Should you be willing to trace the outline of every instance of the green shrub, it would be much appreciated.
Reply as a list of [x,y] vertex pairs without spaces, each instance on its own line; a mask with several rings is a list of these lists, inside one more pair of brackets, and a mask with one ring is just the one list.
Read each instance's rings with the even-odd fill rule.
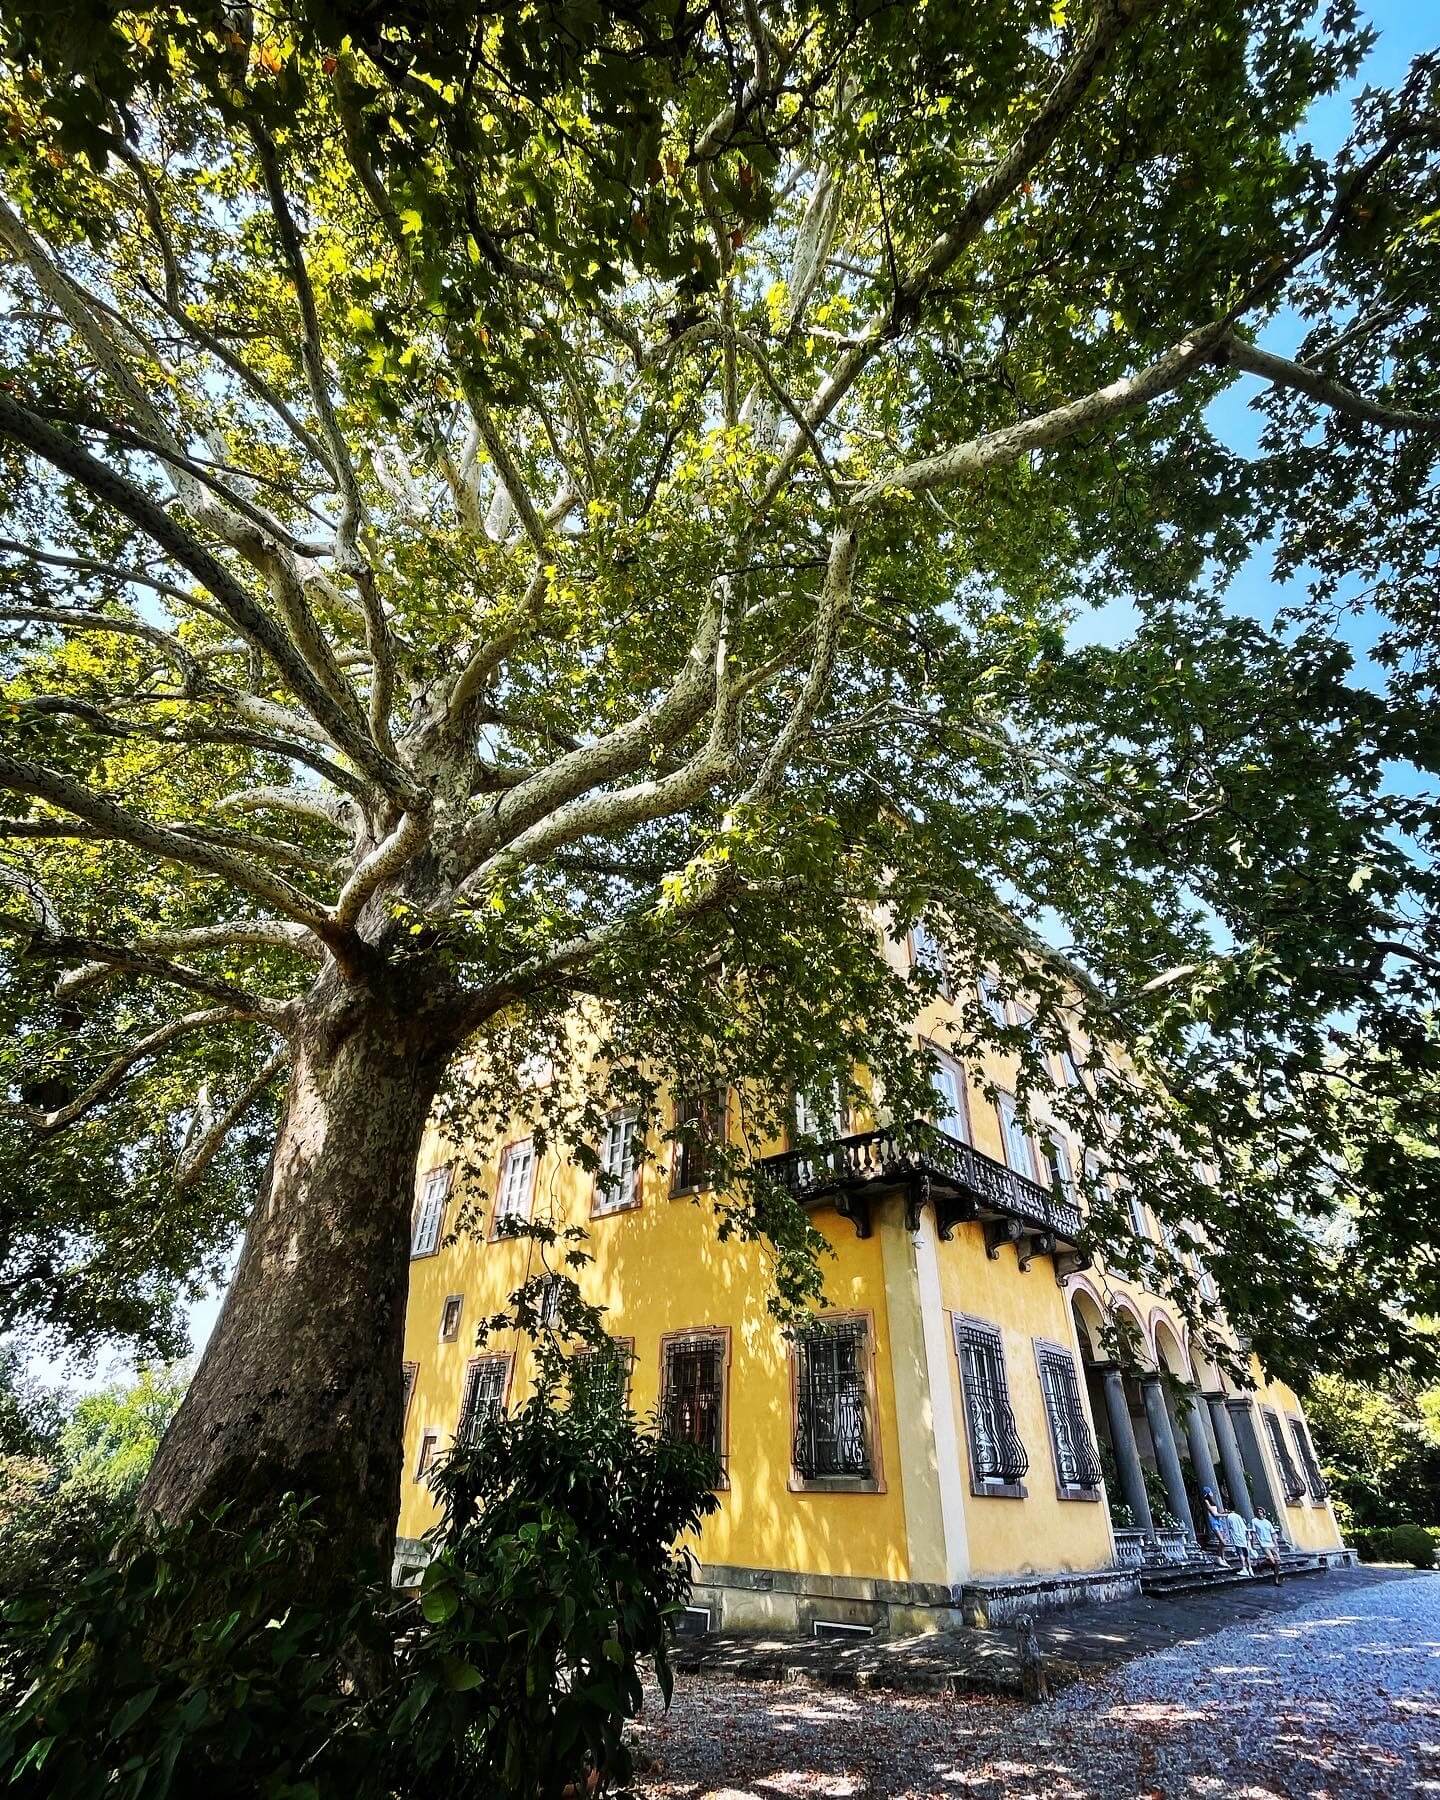
[[1390,1544],[1390,1561],[1408,1562],[1418,1569],[1432,1569],[1436,1561],[1436,1543],[1426,1528],[1415,1524],[1402,1524],[1390,1528],[1387,1534]]
[[1361,1561],[1369,1563],[1409,1563],[1422,1570],[1435,1567],[1440,1546],[1440,1528],[1402,1524],[1354,1531],[1351,1535],[1350,1541]]
[[621,1732],[640,1705],[640,1664],[652,1662],[668,1697],[670,1628],[688,1592],[692,1563],[675,1541],[713,1509],[714,1466],[701,1452],[643,1430],[617,1406],[559,1410],[541,1395],[436,1470],[442,1512],[420,1598],[401,1601],[386,1587],[358,1581],[346,1592],[320,1590],[315,1579],[321,1527],[306,1505],[289,1499],[267,1524],[241,1524],[230,1513],[176,1527],[122,1523],[98,1505],[9,1544],[9,1594],[0,1612],[0,1789],[25,1800],[156,1800],[199,1793],[206,1800],[391,1800],[404,1795],[551,1797],[595,1767],[622,1781],[629,1769]]

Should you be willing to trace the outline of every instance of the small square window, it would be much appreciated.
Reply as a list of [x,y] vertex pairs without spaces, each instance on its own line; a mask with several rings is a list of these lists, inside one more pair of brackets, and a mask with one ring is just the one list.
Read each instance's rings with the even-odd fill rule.
[[454,1342],[458,1338],[463,1308],[463,1295],[453,1294],[446,1297],[442,1308],[439,1337],[441,1342]]
[[418,1376],[418,1364],[406,1361],[402,1366],[402,1431],[408,1420],[408,1415]]
[[414,1473],[414,1480],[418,1482],[424,1479],[434,1462],[438,1444],[438,1433],[432,1429],[427,1429],[421,1436],[417,1461]]

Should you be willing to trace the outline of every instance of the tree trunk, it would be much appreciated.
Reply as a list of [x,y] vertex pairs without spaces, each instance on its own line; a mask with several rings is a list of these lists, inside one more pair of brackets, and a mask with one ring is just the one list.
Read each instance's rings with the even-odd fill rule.
[[326,1562],[336,1578],[388,1570],[399,1506],[402,1449],[401,1370],[412,1213],[420,1136],[454,1042],[443,1017],[412,984],[409,997],[383,999],[325,976],[307,999],[294,1043],[291,1079],[263,1194],[253,1214],[226,1301],[191,1387],[163,1441],[141,1493],[141,1506],[173,1521],[230,1501],[242,1518],[270,1516],[284,1491],[314,1496],[323,1523]]

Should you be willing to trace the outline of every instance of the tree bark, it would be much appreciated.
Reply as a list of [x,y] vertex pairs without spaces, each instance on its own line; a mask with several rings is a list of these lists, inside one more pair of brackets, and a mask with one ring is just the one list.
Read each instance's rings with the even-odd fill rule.
[[292,1074],[263,1194],[256,1207],[224,1306],[187,1395],[161,1445],[139,1499],[144,1509],[172,1521],[228,1503],[241,1518],[273,1518],[276,1500],[286,1490],[313,1497],[324,1527],[325,1560],[337,1579],[376,1575],[389,1567],[399,1506],[402,1449],[401,1368],[417,1158],[425,1121],[454,1045],[454,1033],[431,988],[413,977],[398,995],[348,987],[330,971],[307,998],[294,1040]]

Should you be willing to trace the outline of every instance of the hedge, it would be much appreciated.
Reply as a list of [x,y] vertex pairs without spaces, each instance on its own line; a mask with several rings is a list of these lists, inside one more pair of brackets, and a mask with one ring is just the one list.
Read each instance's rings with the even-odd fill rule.
[[1440,1546],[1440,1527],[1429,1527],[1413,1524],[1402,1524],[1397,1526],[1356,1529],[1350,1535],[1350,1540],[1362,1563],[1409,1563],[1419,1569],[1431,1569],[1435,1567]]

